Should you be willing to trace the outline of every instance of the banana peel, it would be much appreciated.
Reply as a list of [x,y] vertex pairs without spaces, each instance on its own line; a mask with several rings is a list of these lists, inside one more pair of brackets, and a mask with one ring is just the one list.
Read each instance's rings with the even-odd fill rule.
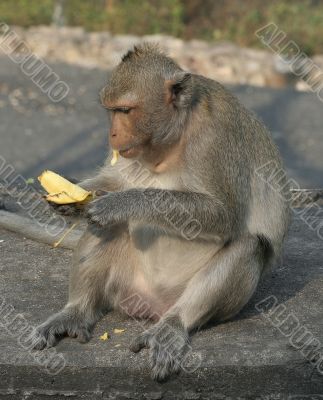
[[49,170],[45,170],[38,178],[39,182],[48,193],[45,198],[48,201],[58,204],[65,204],[78,203],[86,201],[91,199],[92,193],[71,182],[57,174]]

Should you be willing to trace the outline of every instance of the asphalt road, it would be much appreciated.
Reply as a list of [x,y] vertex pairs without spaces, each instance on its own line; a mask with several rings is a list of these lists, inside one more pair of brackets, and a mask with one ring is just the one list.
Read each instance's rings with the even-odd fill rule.
[[[103,162],[107,147],[107,117],[99,105],[98,91],[104,84],[108,72],[93,70],[62,64],[52,64],[51,66],[61,79],[69,85],[70,91],[67,97],[59,103],[53,103],[12,61],[3,56],[0,59],[0,155],[27,178],[35,177],[44,169],[51,169],[70,177],[80,178],[90,174]],[[231,88],[240,98],[244,104],[255,111],[271,130],[274,139],[281,150],[290,177],[294,178],[302,187],[311,188],[323,187],[323,105],[313,93],[302,93],[289,89],[278,90],[245,86]]]

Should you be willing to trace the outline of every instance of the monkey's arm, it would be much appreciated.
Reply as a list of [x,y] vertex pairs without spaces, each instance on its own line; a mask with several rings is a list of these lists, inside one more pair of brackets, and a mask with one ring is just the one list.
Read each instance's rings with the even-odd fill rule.
[[199,193],[170,190],[152,189],[131,189],[125,191],[110,193],[92,202],[89,209],[90,218],[94,221],[102,225],[130,220],[139,221],[156,225],[171,231],[177,234],[191,239],[197,236],[211,238],[216,235],[226,240],[230,236],[231,232],[234,227],[234,211],[227,212],[227,209],[223,202],[220,202],[210,196]]
[[96,176],[86,179],[79,183],[79,185],[86,190],[93,191],[101,190],[104,191],[113,191],[122,190],[123,186],[121,180],[117,177],[115,173],[109,164],[106,164],[99,172]]
[[78,184],[80,186],[86,190],[91,191],[115,191],[120,190],[121,186],[117,181],[107,179],[106,177],[100,176],[96,176],[98,177],[89,178],[82,181]]
[[[116,177],[114,173],[112,173],[110,166],[104,166],[99,173],[95,176],[91,178],[86,179],[80,182],[76,182],[79,186],[88,191],[95,192],[97,196],[100,196],[106,192],[111,192],[123,189],[122,186],[121,180]],[[84,204],[80,203],[65,204],[59,205],[51,202],[51,206],[60,214],[66,216],[74,216],[83,215],[85,210]]]

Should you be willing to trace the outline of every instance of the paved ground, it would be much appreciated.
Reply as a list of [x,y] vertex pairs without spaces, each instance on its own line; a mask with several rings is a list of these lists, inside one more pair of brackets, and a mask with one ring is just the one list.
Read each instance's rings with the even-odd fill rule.
[[[183,373],[164,384],[153,383],[150,378],[146,351],[134,356],[128,349],[129,342],[143,328],[140,324],[115,313],[108,315],[98,325],[90,343],[83,345],[71,339],[66,339],[56,348],[66,361],[65,369],[56,375],[50,375],[37,361],[37,354],[24,350],[16,337],[4,328],[0,328],[0,398],[11,399],[44,399],[53,395],[57,398],[75,398],[98,399],[106,398],[127,399],[269,399],[321,399],[310,395],[323,393],[323,377],[309,361],[307,354],[311,348],[305,346],[302,352],[292,345],[289,339],[296,330],[295,321],[299,321],[300,329],[307,328],[313,338],[319,341],[319,355],[323,354],[321,343],[323,339],[323,268],[322,261],[323,241],[300,220],[295,220],[285,247],[285,252],[277,268],[264,278],[254,298],[239,316],[225,324],[211,325],[196,334],[192,340],[193,357],[202,356],[202,365],[193,373]],[[34,326],[64,305],[66,298],[68,268],[71,256],[70,252],[36,243],[9,232],[0,230],[0,289],[1,299],[15,308],[11,315],[22,314],[29,325]],[[267,318],[256,309],[256,304],[269,296],[275,296],[278,305],[285,307],[274,312],[271,317],[269,312],[265,313]],[[4,308],[0,303],[0,324],[6,324]],[[112,335],[106,342],[98,339],[106,330]],[[113,334],[113,328],[127,328],[123,334]],[[281,327],[276,328],[288,317],[295,320],[287,319]],[[22,343],[27,335],[22,334]]]
[[[37,361],[38,356],[23,349],[17,338],[2,326],[0,330],[0,398],[9,399],[81,398],[88,399],[116,398],[121,399],[211,399],[320,399],[323,392],[323,378],[308,360],[309,356],[292,346],[287,336],[254,307],[259,301],[271,295],[276,297],[278,304],[286,306],[283,316],[293,315],[319,342],[323,339],[323,300],[321,294],[323,290],[322,240],[300,220],[295,221],[285,248],[285,254],[276,269],[264,279],[255,296],[244,311],[232,321],[216,326],[212,325],[196,334],[192,342],[193,354],[202,354],[202,365],[196,372],[179,376],[162,385],[150,381],[146,352],[135,356],[126,349],[130,341],[142,328],[139,324],[115,314],[105,317],[96,328],[93,339],[89,344],[81,345],[71,340],[64,341],[56,348],[66,361],[65,369],[56,375],[50,375]],[[70,176],[81,177],[90,173],[102,162],[106,149],[106,118],[98,103],[97,92],[104,83],[106,74],[97,70],[92,71],[65,65],[53,65],[54,71],[71,86],[70,94],[62,103],[53,104],[9,60],[0,57],[0,154],[27,178],[36,176],[46,167]],[[29,325],[36,325],[62,306],[66,298],[68,268],[71,252],[36,243],[0,229],[0,326],[5,324],[3,302],[14,307],[13,313],[22,314]],[[323,178],[322,105],[313,94],[282,90],[257,89],[248,87],[232,88],[246,105],[254,109],[272,130],[274,138],[280,147],[290,174],[304,187],[322,187]],[[111,332],[111,338],[105,342],[98,340],[104,331]],[[126,332],[119,335],[113,334],[113,328],[126,328]],[[287,334],[293,331],[287,324]]]
[[[34,84],[31,80],[23,75],[18,66],[6,58],[0,56],[0,155],[4,157],[27,177],[37,176],[44,168],[53,169],[70,176],[81,177],[89,173],[102,163],[106,150],[106,135],[107,129],[105,112],[100,108],[98,100],[98,91],[104,84],[107,74],[99,70],[89,70],[64,64],[52,64],[53,69],[70,87],[70,94],[60,103],[54,105]],[[302,93],[289,89],[279,90],[242,86],[233,88],[234,91],[248,107],[252,108],[268,125],[283,154],[290,176],[296,179],[303,188],[323,187],[323,131],[323,104],[311,93]]]

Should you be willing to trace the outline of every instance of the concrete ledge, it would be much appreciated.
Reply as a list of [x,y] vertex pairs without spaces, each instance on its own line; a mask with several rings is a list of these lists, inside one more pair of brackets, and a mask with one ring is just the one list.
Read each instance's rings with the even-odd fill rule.
[[[127,349],[131,339],[144,328],[139,323],[114,313],[107,315],[96,327],[93,338],[88,344],[83,345],[71,339],[64,340],[56,347],[55,354],[64,356],[66,365],[62,371],[54,375],[48,373],[47,352],[40,366],[40,355],[23,349],[14,333],[19,329],[12,324],[5,328],[4,304],[0,305],[0,398],[9,399],[63,399],[67,398],[86,399],[237,399],[320,399],[309,395],[323,394],[323,378],[316,363],[311,363],[309,353],[316,343],[323,342],[323,263],[322,259],[323,239],[301,219],[295,216],[281,261],[273,271],[265,276],[254,297],[240,315],[225,324],[210,325],[196,334],[192,340],[193,353],[202,355],[202,363],[199,369],[193,373],[182,373],[161,385],[150,380],[147,351],[134,355]],[[19,235],[5,230],[0,230],[0,295],[7,306],[13,305],[12,315],[23,314],[16,321],[25,321],[31,326],[35,326],[50,314],[63,306],[66,298],[68,269],[71,255],[69,250],[58,249],[26,239]],[[298,350],[290,339],[298,329],[305,327],[312,336],[312,345]],[[270,314],[269,309],[262,314],[256,304],[267,298],[269,304],[281,307]],[[307,217],[307,221],[318,226],[322,221],[316,215]],[[106,341],[100,341],[99,336],[107,330],[111,337]],[[126,328],[125,332],[117,335],[113,333],[113,328]],[[323,353],[317,345],[317,357]]]

